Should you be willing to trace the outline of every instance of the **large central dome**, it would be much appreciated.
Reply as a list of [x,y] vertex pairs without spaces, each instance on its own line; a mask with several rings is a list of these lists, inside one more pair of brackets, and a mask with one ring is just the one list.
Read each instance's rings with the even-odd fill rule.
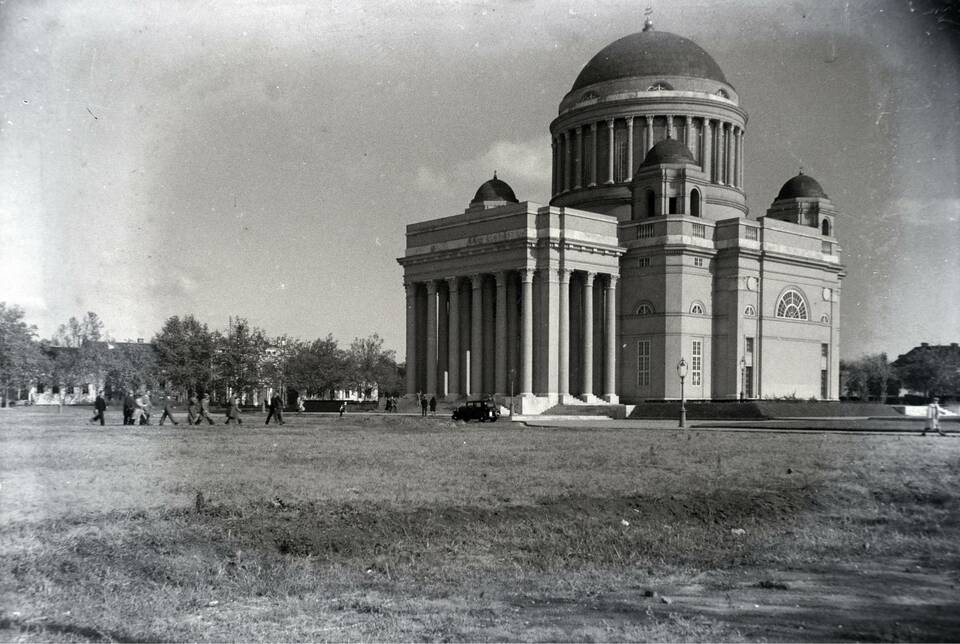
[[639,76],[682,76],[716,80],[727,84],[724,73],[710,55],[693,41],[671,33],[657,31],[647,28],[642,31],[623,37],[604,48],[591,59],[576,78],[572,91],[600,82]]

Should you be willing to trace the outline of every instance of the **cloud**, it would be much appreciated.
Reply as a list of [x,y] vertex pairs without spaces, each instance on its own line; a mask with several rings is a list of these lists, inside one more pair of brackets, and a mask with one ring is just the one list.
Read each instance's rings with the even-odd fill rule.
[[542,199],[546,188],[550,183],[552,168],[549,138],[545,136],[521,142],[501,140],[495,141],[481,154],[448,167],[439,169],[423,166],[418,167],[416,175],[417,186],[420,190],[454,198],[472,194],[480,184],[492,177],[495,170],[498,177],[510,184],[521,201]]

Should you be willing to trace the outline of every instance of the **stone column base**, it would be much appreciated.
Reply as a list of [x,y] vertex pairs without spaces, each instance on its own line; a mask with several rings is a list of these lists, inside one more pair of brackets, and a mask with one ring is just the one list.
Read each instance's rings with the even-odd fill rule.
[[619,396],[616,394],[606,394],[602,397],[607,403],[612,404],[619,404]]
[[583,394],[580,396],[580,400],[587,404],[596,405],[603,404],[607,402],[593,394]]

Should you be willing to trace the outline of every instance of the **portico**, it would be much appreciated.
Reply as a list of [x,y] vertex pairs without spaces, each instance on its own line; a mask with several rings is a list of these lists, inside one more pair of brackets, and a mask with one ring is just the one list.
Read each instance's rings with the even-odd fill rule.
[[612,216],[516,201],[476,198],[462,215],[407,226],[407,254],[398,260],[403,267],[407,302],[407,393],[470,398],[520,396],[520,411],[533,414],[559,402],[617,402],[616,288],[619,275],[619,257],[624,251],[617,242],[617,222]]

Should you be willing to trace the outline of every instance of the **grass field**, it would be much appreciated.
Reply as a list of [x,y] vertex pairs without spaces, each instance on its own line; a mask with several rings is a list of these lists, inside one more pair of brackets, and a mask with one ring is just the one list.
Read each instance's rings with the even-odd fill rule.
[[243,426],[98,427],[86,424],[89,410],[30,409],[0,410],[0,640],[582,640],[723,640],[960,640],[960,439],[910,434],[779,433],[623,428],[532,428],[508,424],[466,426],[442,419],[372,416],[289,416],[287,425],[263,427],[263,415],[245,415]]

